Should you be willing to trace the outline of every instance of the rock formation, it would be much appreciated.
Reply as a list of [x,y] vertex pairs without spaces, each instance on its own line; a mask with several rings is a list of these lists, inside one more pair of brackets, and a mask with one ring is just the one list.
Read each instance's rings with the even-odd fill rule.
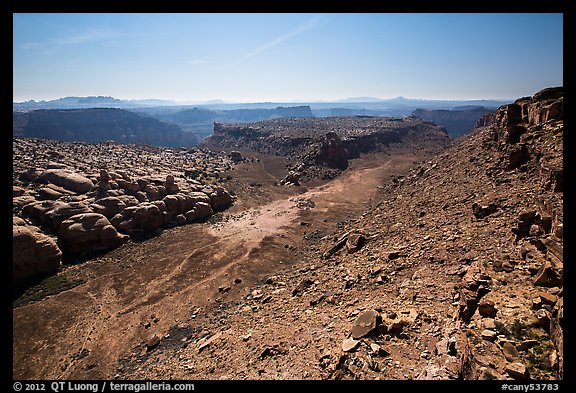
[[458,137],[472,130],[480,119],[484,118],[484,116],[494,113],[496,108],[476,107],[463,107],[449,110],[445,109],[417,109],[411,113],[412,115],[427,120],[431,121],[435,124],[445,127],[449,135],[454,138]]
[[[112,249],[123,243],[131,236],[154,236],[160,229],[204,220],[233,204],[233,197],[221,186],[196,180],[174,172],[174,168],[189,168],[199,165],[210,167],[211,172],[223,171],[232,164],[228,157],[182,149],[178,155],[166,149],[147,146],[134,146],[109,143],[91,145],[23,138],[14,138],[13,212],[20,221],[23,217],[38,226],[14,226],[14,246],[19,241],[25,248],[14,254],[14,278],[18,280],[57,271],[62,257]],[[57,236],[59,246],[46,235]]]
[[[284,156],[290,164],[288,169],[294,173],[291,177],[299,176],[299,181],[305,182],[315,178],[331,179],[348,167],[348,161],[365,153],[388,150],[393,146],[398,146],[429,149],[437,152],[448,146],[451,142],[446,130],[431,123],[414,117],[404,118],[350,116],[350,117],[277,119],[247,124],[214,124],[214,135],[205,140],[200,146],[217,149],[228,148],[243,148],[265,154]],[[295,184],[295,182],[285,179],[285,184]]]
[[20,221],[17,225],[13,225],[13,245],[12,249],[13,257],[13,281],[18,281],[45,275],[52,274],[58,271],[61,261],[62,253],[54,240],[40,232],[39,228],[32,226],[25,225],[24,221]]

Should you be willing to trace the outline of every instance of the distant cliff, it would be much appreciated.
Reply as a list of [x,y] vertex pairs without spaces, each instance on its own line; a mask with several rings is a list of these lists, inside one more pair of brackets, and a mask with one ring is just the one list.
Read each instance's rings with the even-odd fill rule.
[[18,136],[67,141],[75,141],[97,143],[111,140],[120,143],[138,143],[169,147],[186,147],[195,145],[198,141],[195,135],[183,131],[179,126],[163,122],[156,119],[120,109],[110,108],[92,108],[88,109],[48,110],[40,110],[24,113],[13,113],[13,136]]
[[297,106],[295,107],[277,107],[273,109],[262,108],[250,109],[215,110],[200,108],[185,109],[172,113],[161,113],[155,116],[160,119],[177,123],[188,124],[208,122],[234,123],[243,122],[251,122],[279,118],[305,118],[314,117],[312,112],[310,106]]
[[260,153],[286,157],[290,168],[301,179],[318,177],[331,178],[340,171],[346,169],[350,160],[371,152],[385,152],[390,150],[392,146],[438,152],[450,145],[451,141],[445,129],[429,122],[415,117],[401,118],[354,116],[346,117],[276,119],[246,124],[231,124],[215,123],[213,135],[202,142],[200,146],[215,150],[228,149],[244,149]]
[[423,119],[431,121],[436,124],[445,127],[451,137],[458,137],[472,130],[476,124],[476,122],[488,113],[494,112],[496,108],[478,107],[470,107],[472,108],[467,108],[448,110],[437,110],[417,109],[412,112],[413,115]]

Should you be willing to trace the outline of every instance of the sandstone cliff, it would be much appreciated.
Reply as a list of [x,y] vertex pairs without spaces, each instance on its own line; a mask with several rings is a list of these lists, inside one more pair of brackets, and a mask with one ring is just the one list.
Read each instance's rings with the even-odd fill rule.
[[359,157],[363,154],[379,151],[385,151],[393,146],[400,146],[405,149],[420,148],[437,152],[449,145],[451,141],[445,129],[434,125],[430,122],[415,118],[363,117],[352,117],[278,119],[248,124],[214,124],[214,135],[203,142],[202,146],[215,149],[230,148],[242,148],[262,153],[287,157],[289,169],[303,179],[309,179],[317,177],[331,178],[348,167],[348,160]]
[[193,134],[183,132],[177,125],[165,123],[150,117],[145,117],[135,113],[121,109],[109,108],[91,108],[89,109],[50,110],[40,110],[24,113],[13,113],[13,135],[18,136],[66,141],[88,142],[93,143],[111,141],[122,143],[137,143],[168,147],[193,146],[198,142]]
[[411,113],[412,115],[431,121],[435,124],[445,127],[451,137],[458,137],[472,130],[478,120],[488,113],[493,113],[495,108],[476,107],[474,108],[466,108],[447,110],[437,110],[417,109]]

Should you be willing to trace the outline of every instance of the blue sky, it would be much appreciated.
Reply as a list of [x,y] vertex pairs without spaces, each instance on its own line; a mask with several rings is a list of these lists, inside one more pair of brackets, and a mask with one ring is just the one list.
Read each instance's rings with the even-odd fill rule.
[[134,14],[27,14],[13,14],[13,101],[52,99],[67,96],[105,95],[123,99],[153,98],[195,102],[217,99],[234,102],[333,100],[353,97],[449,99],[514,98],[531,95],[542,88],[563,85],[563,14],[433,14],[335,14],[154,14],[150,13]]

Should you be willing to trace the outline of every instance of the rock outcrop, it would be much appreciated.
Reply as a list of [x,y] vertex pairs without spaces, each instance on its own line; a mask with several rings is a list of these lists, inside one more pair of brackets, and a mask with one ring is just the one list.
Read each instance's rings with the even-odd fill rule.
[[[393,146],[400,146],[427,149],[438,152],[452,143],[445,129],[424,120],[413,117],[403,118],[350,116],[351,117],[278,119],[246,124],[232,124],[214,123],[214,135],[202,142],[201,146],[209,148],[242,148],[265,154],[284,156],[290,164],[288,169],[300,177],[298,183],[308,181],[314,178],[332,179],[348,166],[348,161],[363,154],[378,151],[387,151]],[[285,178],[285,184],[297,184]]]
[[452,137],[458,137],[472,130],[484,116],[494,113],[496,108],[476,107],[471,108],[466,107],[449,110],[444,109],[440,110],[426,109],[417,109],[411,113],[412,115],[427,120],[431,121],[435,124],[445,127],[448,133]]
[[32,226],[25,226],[23,221],[19,221],[17,225],[13,225],[13,245],[12,249],[13,257],[13,282],[50,274],[57,272],[61,264],[62,253],[54,240],[50,237],[40,232],[39,228]]
[[[170,150],[148,146],[133,146],[108,143],[92,145],[19,138],[14,138],[13,212],[16,218],[25,223],[24,218],[37,225],[38,232],[15,228],[14,240],[28,245],[29,250],[14,255],[14,269],[19,271],[14,277],[25,277],[57,271],[56,261],[73,254],[81,254],[112,249],[120,245],[130,236],[154,236],[159,229],[205,220],[216,212],[227,209],[233,202],[233,198],[223,186],[190,178],[184,174],[172,172],[176,168],[191,168],[198,165],[210,170],[215,184],[218,172],[227,169],[233,163],[228,157],[182,149],[178,155]],[[54,245],[60,254],[44,252],[52,246],[42,232],[57,237],[60,248]],[[35,254],[41,267],[34,274],[31,260]],[[38,238],[34,244],[31,233]]]
[[85,193],[91,190],[94,186],[91,180],[79,174],[67,169],[47,169],[40,174],[36,180],[40,182],[51,183],[57,186],[60,186],[68,190],[78,193]]
[[129,237],[120,235],[105,216],[97,213],[84,213],[75,215],[63,221],[59,230],[59,239],[63,245],[63,249],[67,252],[72,253],[87,253],[93,251],[98,251],[107,250],[118,246]]

